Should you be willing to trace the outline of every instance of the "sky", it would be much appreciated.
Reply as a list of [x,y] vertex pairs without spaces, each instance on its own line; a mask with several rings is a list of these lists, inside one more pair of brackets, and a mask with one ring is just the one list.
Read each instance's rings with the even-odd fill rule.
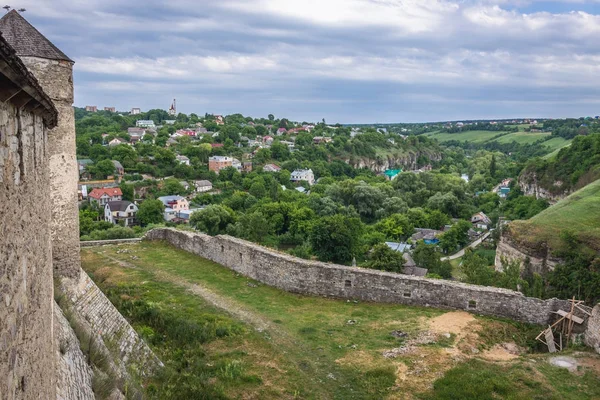
[[113,106],[125,112],[133,107],[167,109],[175,97],[179,113],[241,114],[262,118],[270,114],[298,121],[319,121],[324,117],[328,123],[379,123],[539,117],[554,118],[600,115],[600,0],[527,1],[519,0],[166,0],[20,0],[11,6],[28,9],[23,15],[74,61],[75,105]]

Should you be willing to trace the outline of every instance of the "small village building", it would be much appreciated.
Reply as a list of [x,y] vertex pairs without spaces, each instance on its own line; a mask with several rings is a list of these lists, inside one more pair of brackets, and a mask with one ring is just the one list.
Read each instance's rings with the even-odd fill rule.
[[124,174],[124,168],[120,162],[116,160],[112,160],[112,162],[114,166],[115,169],[114,172],[117,176],[122,177]]
[[110,147],[114,147],[123,144],[128,144],[126,143],[128,142],[121,138],[115,138],[109,142],[108,145]]
[[165,221],[170,221],[177,218],[177,214],[181,211],[189,210],[189,203],[187,199],[182,196],[176,195],[172,195],[170,196],[164,196],[157,198],[162,202],[165,207],[164,213],[164,217]]
[[153,120],[139,120],[137,121],[136,122],[136,127],[149,128],[155,128],[156,126]]
[[94,188],[88,195],[90,203],[96,202],[99,206],[104,207],[108,202],[113,201],[118,201],[122,200],[123,195],[121,189],[118,187],[107,188],[109,187],[105,187],[101,188]]
[[213,157],[209,157],[209,170],[214,172],[218,174],[220,170],[225,169],[223,168],[231,167],[233,163],[233,159],[232,157],[224,156],[211,156]]
[[110,201],[105,205],[104,210],[104,217],[105,221],[115,224],[121,224],[124,226],[131,226],[135,224],[135,217],[138,210],[138,207],[134,204],[128,201],[118,200],[120,201]]
[[246,161],[242,163],[242,171],[247,173],[252,172],[253,167],[253,163],[250,161]]
[[85,106],[85,111],[90,112],[97,112],[97,106]]
[[130,114],[132,115],[136,115],[141,113],[141,109],[139,108],[132,108]]
[[491,220],[486,214],[482,212],[478,212],[471,217],[471,222],[475,228],[482,229],[488,229],[491,225],[492,221]]
[[274,164],[267,164],[263,167],[263,171],[266,172],[280,172],[282,168]]
[[211,190],[212,190],[213,186],[211,182],[207,180],[199,180],[194,183],[195,187],[195,191],[199,193],[207,192]]
[[403,253],[411,250],[412,246],[411,245],[407,243],[389,242],[385,242],[385,243],[390,249]]
[[177,155],[176,158],[179,163],[182,164],[189,166],[190,165],[190,161],[189,158],[183,155]]
[[315,182],[315,178],[312,169],[299,169],[293,171],[290,178],[290,181],[295,182],[299,182],[304,181],[308,182],[309,185],[313,185]]

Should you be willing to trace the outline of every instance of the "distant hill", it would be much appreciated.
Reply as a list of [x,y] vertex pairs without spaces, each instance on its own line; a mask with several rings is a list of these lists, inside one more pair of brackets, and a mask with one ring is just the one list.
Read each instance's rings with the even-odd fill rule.
[[567,230],[573,232],[578,239],[589,248],[596,251],[600,251],[600,180],[597,180],[574,193],[530,219],[525,221],[514,221],[509,226],[509,235],[514,242],[523,247],[538,253],[544,249],[546,243],[551,250],[559,248],[561,244],[560,233]]
[[585,136],[578,136],[574,138],[570,146],[562,148],[556,155],[547,159],[535,159],[529,162],[523,170],[519,178],[519,185],[525,194],[551,199],[557,197],[559,198],[600,178],[600,134],[592,134]]

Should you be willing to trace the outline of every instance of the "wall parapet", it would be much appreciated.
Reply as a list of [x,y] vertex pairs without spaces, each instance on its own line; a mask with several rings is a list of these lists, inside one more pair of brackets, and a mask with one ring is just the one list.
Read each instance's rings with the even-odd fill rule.
[[338,298],[357,299],[357,300],[463,310],[478,314],[508,318],[519,321],[536,324],[547,324],[551,319],[554,311],[568,306],[568,301],[556,299],[543,300],[535,298],[525,297],[522,293],[505,289],[473,285],[457,282],[425,278],[301,259],[266,248],[244,240],[222,235],[213,237],[205,234],[166,228],[157,228],[146,233],[144,240],[164,240],[181,249],[218,263],[248,277],[289,292]]
[[143,239],[139,238],[129,238],[127,239],[122,239],[102,240],[84,241],[80,241],[80,247],[92,247],[106,245],[114,245],[132,243],[140,242]]

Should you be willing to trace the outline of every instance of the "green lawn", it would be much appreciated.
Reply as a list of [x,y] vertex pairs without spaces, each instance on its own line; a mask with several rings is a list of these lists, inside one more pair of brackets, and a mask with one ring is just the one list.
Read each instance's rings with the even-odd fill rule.
[[551,248],[557,248],[560,244],[560,233],[565,230],[569,230],[575,233],[577,237],[593,249],[600,250],[600,180],[599,180],[570,195],[527,221],[516,221],[510,224],[510,232],[516,239],[535,247],[539,243],[548,242]]
[[[473,347],[484,351],[496,343],[513,341],[522,346],[530,344],[540,328],[491,318],[474,318],[463,312],[448,315],[472,319],[462,332],[454,333],[447,339],[441,336],[432,343],[417,344],[413,351],[394,358],[384,358],[382,353],[411,341],[427,331],[431,322],[444,315],[447,311],[424,308],[329,299],[291,294],[253,281],[219,265],[161,242],[143,242],[138,244],[82,248],[82,266],[150,345],[166,366],[160,374],[144,379],[148,398],[176,399],[364,399],[445,398],[450,380],[442,380],[432,390],[430,384],[446,374],[452,378],[453,367],[475,375],[479,369],[496,367],[494,363],[482,360],[476,366],[453,360],[449,347],[464,361],[474,357]],[[563,389],[555,382],[547,381],[542,373],[516,379],[511,392],[525,397],[531,392],[528,388],[543,385],[549,396],[561,397]],[[477,378],[485,398],[493,398],[497,377],[485,374]],[[543,363],[543,355],[533,354],[514,360],[515,365],[524,365],[532,357]],[[397,338],[390,335],[394,331],[404,332],[408,337]],[[580,389],[588,398],[597,389]],[[584,382],[582,378],[573,375],[572,382]]]

